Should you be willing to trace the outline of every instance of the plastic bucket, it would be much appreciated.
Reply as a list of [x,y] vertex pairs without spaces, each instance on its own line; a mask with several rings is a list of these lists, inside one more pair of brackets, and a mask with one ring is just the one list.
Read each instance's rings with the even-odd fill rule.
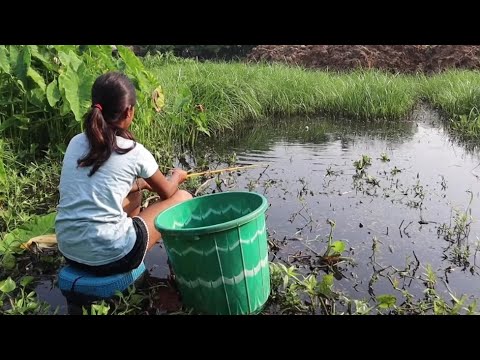
[[224,192],[197,197],[172,207],[159,214],[155,220],[155,228],[161,232],[169,259],[171,263],[184,304],[198,312],[209,314],[249,314],[259,312],[270,296],[270,278],[265,218],[265,212],[268,207],[268,200],[263,196],[253,192]]

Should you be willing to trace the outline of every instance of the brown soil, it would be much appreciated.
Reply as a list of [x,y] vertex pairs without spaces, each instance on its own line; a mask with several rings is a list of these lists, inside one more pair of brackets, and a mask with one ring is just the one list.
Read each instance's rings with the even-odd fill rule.
[[249,61],[259,61],[284,62],[290,64],[295,64],[309,68],[316,68],[338,70],[349,70],[357,68],[375,68],[393,72],[410,73],[420,72],[431,73],[453,68],[470,69],[480,69],[480,46],[454,45],[262,45],[254,48],[248,56]]
[[152,307],[157,310],[161,312],[170,313],[180,311],[182,307],[180,296],[177,290],[172,286],[171,282],[165,279],[159,279],[151,277],[148,280],[148,286],[155,286],[156,288],[152,300]]

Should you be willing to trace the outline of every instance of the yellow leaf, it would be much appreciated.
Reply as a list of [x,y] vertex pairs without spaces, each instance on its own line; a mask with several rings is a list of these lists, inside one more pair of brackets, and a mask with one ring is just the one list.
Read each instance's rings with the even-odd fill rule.
[[32,243],[36,243],[38,247],[43,248],[49,248],[54,247],[57,243],[56,235],[54,234],[46,234],[48,235],[43,235],[32,238],[27,242],[22,244],[21,247],[27,249],[29,249],[32,244]]
[[162,86],[159,86],[153,91],[152,96],[153,105],[157,112],[160,112],[164,106],[165,104],[165,100],[162,88],[160,87]]

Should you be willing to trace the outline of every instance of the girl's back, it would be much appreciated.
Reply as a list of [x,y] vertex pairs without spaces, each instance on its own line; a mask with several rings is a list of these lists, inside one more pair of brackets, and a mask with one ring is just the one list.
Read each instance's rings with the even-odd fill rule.
[[[132,221],[123,210],[122,202],[132,187],[134,180],[137,176],[148,178],[159,168],[152,154],[137,142],[133,149],[125,154],[112,153],[108,160],[97,170],[93,176],[88,176],[92,167],[79,167],[76,161],[89,151],[89,144],[86,135],[82,133],[74,137],[69,144],[65,155],[60,182],[60,199],[56,224],[56,230],[60,251],[65,255],[75,261],[81,261],[90,265],[99,265],[117,260],[125,255],[132,248],[135,241],[135,232],[132,226]],[[130,148],[135,142],[117,136],[117,145],[122,148]]]

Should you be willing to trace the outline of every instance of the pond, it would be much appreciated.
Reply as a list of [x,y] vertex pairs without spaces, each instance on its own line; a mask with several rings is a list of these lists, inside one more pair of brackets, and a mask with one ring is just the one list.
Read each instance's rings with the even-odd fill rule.
[[[197,148],[212,150],[223,158],[234,156],[237,165],[261,164],[261,166],[237,173],[223,174],[210,183],[203,193],[218,191],[245,190],[255,191],[265,195],[271,205],[266,213],[270,244],[274,246],[269,259],[297,265],[305,275],[312,271],[311,259],[316,253],[324,254],[333,223],[333,239],[342,241],[345,245],[344,255],[354,260],[339,266],[334,287],[352,298],[367,300],[375,295],[399,293],[392,289],[391,278],[402,271],[409,274],[411,280],[417,275],[425,273],[427,264],[431,265],[439,280],[438,292],[446,294],[448,289],[456,295],[467,294],[476,297],[480,296],[475,258],[477,248],[479,224],[475,220],[480,211],[480,156],[476,150],[451,138],[436,113],[426,108],[419,108],[406,121],[392,122],[352,122],[340,119],[303,118],[252,123],[233,135],[226,135]],[[147,257],[146,262],[152,276],[162,278],[168,276],[168,267],[164,248],[160,244]],[[41,297],[45,298],[53,305],[65,308],[65,301],[59,292],[46,282],[37,288]],[[421,297],[425,288],[421,281],[410,281],[405,277],[401,280],[413,295]],[[218,161],[211,167],[221,167],[226,165]]]

